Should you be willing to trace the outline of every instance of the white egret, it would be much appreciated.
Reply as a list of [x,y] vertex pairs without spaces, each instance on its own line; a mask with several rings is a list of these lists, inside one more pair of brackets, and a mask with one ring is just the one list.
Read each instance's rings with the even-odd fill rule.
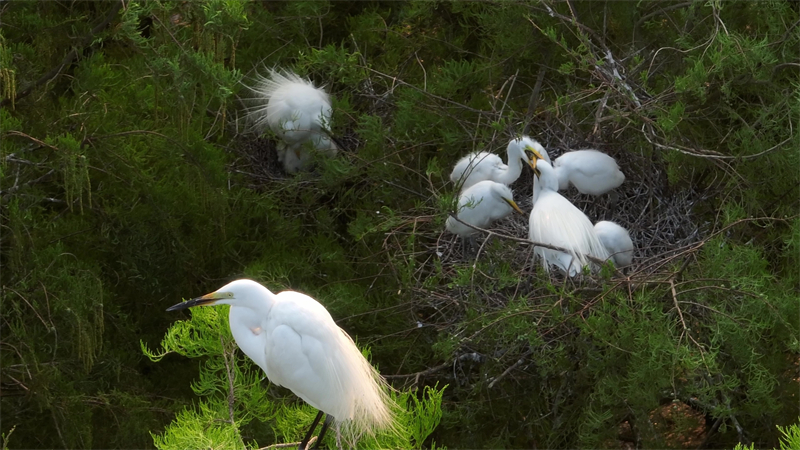
[[[513,199],[513,195],[510,188],[504,184],[489,180],[484,180],[462,191],[459,197],[457,216],[461,221],[479,228],[485,228],[493,222],[507,216],[514,210],[523,213]],[[450,216],[446,221],[446,230],[463,237],[468,237],[479,232]]]
[[338,149],[330,129],[332,110],[330,99],[324,89],[315,87],[312,82],[289,71],[278,71],[270,68],[269,76],[256,75],[255,85],[249,88],[254,96],[248,99],[253,105],[246,110],[246,118],[256,132],[263,133],[268,127],[282,141],[278,143],[278,157],[287,173],[293,173],[308,166],[315,151],[330,157],[337,155]]
[[599,196],[616,188],[624,182],[625,177],[612,157],[597,150],[578,150],[565,153],[554,160],[553,165],[558,177],[558,190],[566,190],[570,182],[581,193]]
[[554,168],[545,161],[536,161],[535,175],[540,180],[540,192],[531,212],[529,226],[529,240],[566,249],[568,253],[558,251],[538,246],[534,248],[534,254],[542,260],[543,267],[549,272],[551,265],[555,265],[571,277],[576,275],[585,266],[591,264],[586,255],[603,260],[607,259],[609,254],[596,234],[588,217],[570,202],[558,193],[558,179]]
[[608,221],[599,221],[594,226],[595,232],[600,240],[606,248],[616,266],[621,268],[632,264],[634,245],[627,230],[616,223]]
[[485,152],[477,152],[469,154],[458,161],[450,175],[450,180],[458,186],[460,184],[462,190],[466,189],[481,181],[490,180],[507,185],[509,185],[518,179],[521,173],[523,161],[533,168],[532,158],[527,152],[535,153],[544,150],[539,143],[524,135],[523,137],[511,140],[507,146],[507,158],[508,164],[504,164],[499,156],[493,153]]
[[170,307],[167,312],[197,306],[230,304],[229,323],[232,334],[239,348],[262,369],[274,384],[286,387],[320,411],[299,447],[305,449],[323,413],[327,415],[317,442],[319,445],[332,417],[338,429],[340,424],[351,437],[379,429],[396,430],[394,406],[387,392],[389,386],[364,357],[346,332],[338,327],[326,309],[312,297],[293,291],[285,291],[275,294],[257,282],[242,278],[226,285],[214,292]]

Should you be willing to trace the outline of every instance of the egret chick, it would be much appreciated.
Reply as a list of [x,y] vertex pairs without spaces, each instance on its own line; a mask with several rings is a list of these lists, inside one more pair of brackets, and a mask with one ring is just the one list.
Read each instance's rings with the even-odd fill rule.
[[554,160],[553,165],[558,178],[558,189],[563,191],[567,189],[570,182],[581,193],[599,196],[620,186],[624,182],[625,177],[612,157],[597,150],[578,150],[565,153]]
[[526,136],[511,140],[507,146],[507,158],[508,164],[504,164],[500,157],[494,153],[484,152],[471,153],[459,160],[450,175],[450,180],[458,186],[460,182],[461,190],[466,189],[481,181],[490,180],[507,185],[511,184],[518,179],[521,173],[523,161],[533,169],[533,156],[529,156],[528,152],[535,154],[544,150],[539,143]]
[[[485,180],[477,183],[461,192],[458,201],[458,209],[457,216],[461,221],[479,228],[485,228],[496,220],[506,217],[514,210],[523,213],[513,199],[513,195],[510,188],[504,184],[489,180]],[[446,221],[446,229],[452,233],[464,237],[468,237],[479,232],[450,216]]]
[[339,151],[330,129],[332,112],[331,102],[328,95],[323,88],[316,88],[312,82],[289,71],[278,71],[270,68],[268,76],[256,75],[255,85],[249,88],[253,95],[249,100],[253,105],[246,110],[246,118],[256,132],[263,133],[268,128],[281,140],[277,147],[278,157],[287,173],[294,173],[309,166],[315,151],[333,158]]
[[571,277],[577,275],[583,267],[590,264],[587,255],[603,260],[608,259],[608,252],[599,239],[588,217],[565,198],[558,193],[558,179],[555,169],[545,161],[536,161],[535,175],[540,181],[541,189],[531,211],[529,225],[529,240],[566,249],[568,253],[537,246],[533,249],[535,256],[541,258],[544,269],[549,273],[550,265],[555,265]]
[[608,221],[599,221],[594,226],[595,232],[600,240],[606,248],[616,266],[621,268],[632,264],[634,245],[627,230],[614,222]]
[[342,425],[351,438],[365,433],[372,434],[376,429],[396,430],[394,405],[388,394],[388,385],[364,357],[346,332],[338,327],[326,309],[312,297],[293,291],[285,291],[275,294],[257,282],[245,278],[231,282],[214,292],[170,307],[167,311],[180,310],[195,306],[230,305],[229,320],[231,332],[239,348],[263,370],[272,383],[285,387],[320,411],[299,448],[305,449],[323,413],[327,415],[318,439],[319,444],[332,418],[338,429]]

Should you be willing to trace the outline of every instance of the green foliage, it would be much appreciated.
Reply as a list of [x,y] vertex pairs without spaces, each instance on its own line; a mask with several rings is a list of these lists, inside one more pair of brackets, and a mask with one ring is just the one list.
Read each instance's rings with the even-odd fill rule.
[[[227,316],[227,308],[194,308],[190,320],[176,322],[170,327],[161,343],[161,351],[152,351],[141,341],[142,352],[153,362],[160,362],[167,354],[174,353],[191,358],[202,358],[204,362],[200,369],[199,378],[192,383],[192,390],[201,398],[198,404],[179,413],[161,435],[153,434],[154,445],[160,449],[221,447],[226,448],[257,448],[255,441],[247,442],[243,436],[256,435],[255,439],[263,441],[300,441],[304,435],[303,424],[311,424],[316,411],[307,404],[282,403],[271,393],[262,371],[250,360],[238,351],[229,330]],[[365,436],[357,443],[360,448],[420,448],[442,419],[441,405],[444,388],[438,389],[426,386],[420,394],[410,391],[391,393],[397,405],[409,405],[398,411],[397,433],[388,432],[372,436]],[[254,419],[261,422],[270,422],[272,427],[248,426]],[[332,436],[328,445],[335,445]]]
[[[779,441],[780,450],[790,450],[800,448],[800,426],[796,423],[784,427],[776,426],[782,436]],[[756,448],[755,443],[751,443],[747,445],[741,443],[737,443],[733,450],[755,450]]]
[[[796,292],[800,283],[800,219],[798,215],[800,84],[796,61],[798,9],[790,0],[699,2],[679,4],[578,1],[566,2],[258,2],[218,0],[205,2],[8,2],[0,32],[0,210],[2,429],[4,448],[247,447],[297,439],[315,411],[262,381],[263,375],[232,345],[223,310],[205,309],[180,322],[164,307],[242,276],[263,280],[271,289],[297,289],[319,298],[357,342],[370,346],[372,360],[395,383],[412,382],[419,390],[398,392],[406,433],[360,444],[390,447],[434,447],[433,441],[453,447],[532,448],[621,447],[626,423],[639,447],[680,447],[671,435],[690,436],[691,423],[680,420],[667,432],[652,425],[652,415],[665,405],[686,405],[720,423],[706,444],[732,448],[740,426],[758,446],[775,447],[797,429],[773,428],[795,422],[800,323]],[[642,197],[641,210],[609,209],[601,214],[629,214],[638,252],[658,255],[625,275],[609,270],[587,282],[555,281],[528,260],[528,245],[494,236],[484,243],[479,257],[462,261],[442,224],[458,198],[447,178],[451,164],[468,151],[500,151],[511,136],[525,132],[560,152],[581,145],[611,151],[628,176],[622,202]],[[240,135],[242,83],[265,67],[287,67],[327,88],[334,104],[333,131],[349,145],[336,159],[320,159],[313,171],[290,177],[271,167],[275,140]],[[659,242],[664,222],[690,219],[695,239],[678,249],[679,233]],[[527,171],[513,188],[523,200],[531,178]],[[234,379],[234,407],[229,408],[229,379]],[[670,209],[682,197],[690,208]]]

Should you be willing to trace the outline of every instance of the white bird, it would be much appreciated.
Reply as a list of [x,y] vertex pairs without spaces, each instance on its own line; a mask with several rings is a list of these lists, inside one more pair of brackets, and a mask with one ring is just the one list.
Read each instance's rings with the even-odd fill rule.
[[551,165],[544,161],[536,161],[535,176],[539,178],[541,189],[530,215],[529,228],[529,240],[566,249],[568,253],[558,251],[538,246],[534,248],[534,254],[541,259],[544,269],[549,272],[551,265],[556,265],[571,277],[577,275],[583,267],[590,264],[587,255],[603,260],[608,259],[608,252],[599,239],[588,217],[571,203],[557,192],[558,186],[557,174]]
[[293,173],[308,166],[316,152],[332,157],[337,154],[338,148],[330,130],[332,111],[331,103],[328,95],[323,88],[316,88],[312,82],[289,71],[278,71],[270,68],[269,76],[256,75],[255,85],[250,87],[253,97],[246,100],[253,105],[246,110],[246,119],[257,133],[262,133],[269,128],[281,141],[278,145],[278,157],[287,173]]
[[[535,204],[541,191],[541,186],[542,184],[538,176],[535,175],[533,179],[532,205]],[[548,153],[542,146],[538,151],[538,155],[534,154],[532,160],[537,158],[545,161],[549,164],[552,164]],[[536,174],[536,170],[534,167],[534,171]],[[536,164],[533,165],[536,167]]]
[[[479,228],[485,228],[496,220],[506,217],[514,210],[523,213],[513,199],[513,195],[510,188],[504,184],[489,180],[484,180],[462,191],[458,200],[458,210],[456,215],[461,221]],[[446,230],[463,237],[468,237],[479,232],[461,222],[451,215],[446,221]]]
[[608,221],[599,221],[594,226],[595,232],[600,240],[606,248],[616,266],[621,268],[632,264],[634,245],[627,230],[616,223]]
[[597,150],[578,150],[565,153],[554,160],[553,165],[558,177],[558,189],[563,191],[567,189],[570,183],[576,187],[579,192],[592,195],[599,196],[620,186],[624,182],[625,177],[612,157]]
[[518,179],[521,173],[523,161],[533,168],[532,157],[527,154],[545,150],[540,144],[526,136],[511,140],[507,146],[507,158],[508,164],[504,164],[499,156],[493,153],[485,152],[477,152],[469,154],[458,161],[450,175],[450,180],[463,190],[468,188],[481,181],[490,180],[507,185],[509,185]]
[[309,296],[293,291],[285,291],[275,294],[257,282],[242,278],[226,285],[214,292],[170,307],[167,312],[205,305],[230,305],[229,322],[231,332],[239,348],[263,370],[272,383],[286,387],[320,411],[300,446],[304,450],[324,412],[327,416],[318,439],[319,444],[332,418],[339,430],[340,426],[353,438],[365,433],[371,434],[377,429],[396,430],[394,405],[388,393],[388,385],[364,357],[346,332],[338,327],[324,306]]

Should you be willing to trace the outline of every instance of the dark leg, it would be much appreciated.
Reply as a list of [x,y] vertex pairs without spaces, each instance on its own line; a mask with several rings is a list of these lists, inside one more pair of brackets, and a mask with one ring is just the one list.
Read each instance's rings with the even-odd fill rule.
[[312,436],[314,431],[318,424],[324,412],[319,411],[311,426],[306,435],[298,447],[298,450],[306,450],[308,443]]
[[332,420],[332,416],[328,415],[326,415],[326,417],[324,421],[319,435],[318,436],[317,440],[312,448],[312,450],[320,448],[321,443],[328,428]]
[[473,259],[473,257],[477,256],[477,248],[476,250],[477,245],[476,240],[474,235],[467,236],[469,237],[462,238],[464,246],[463,245],[464,251],[464,255],[465,259]]

